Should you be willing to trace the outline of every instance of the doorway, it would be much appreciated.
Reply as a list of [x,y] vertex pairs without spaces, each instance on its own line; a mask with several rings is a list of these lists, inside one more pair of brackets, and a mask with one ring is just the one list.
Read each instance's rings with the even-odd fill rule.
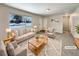
[[63,31],[66,32],[70,32],[69,28],[69,24],[70,16],[63,16]]

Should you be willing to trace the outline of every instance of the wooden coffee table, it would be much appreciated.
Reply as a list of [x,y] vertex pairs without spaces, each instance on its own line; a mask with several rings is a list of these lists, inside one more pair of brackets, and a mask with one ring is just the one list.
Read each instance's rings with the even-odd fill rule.
[[46,45],[48,41],[48,37],[44,35],[40,35],[38,39],[34,38],[28,42],[28,48],[36,55],[37,55],[41,52],[42,48]]

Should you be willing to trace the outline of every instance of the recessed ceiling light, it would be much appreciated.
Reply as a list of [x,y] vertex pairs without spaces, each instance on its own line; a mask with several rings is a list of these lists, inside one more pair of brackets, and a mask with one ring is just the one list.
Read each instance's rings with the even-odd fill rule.
[[46,9],[47,12],[51,10],[52,9],[47,8],[49,9]]

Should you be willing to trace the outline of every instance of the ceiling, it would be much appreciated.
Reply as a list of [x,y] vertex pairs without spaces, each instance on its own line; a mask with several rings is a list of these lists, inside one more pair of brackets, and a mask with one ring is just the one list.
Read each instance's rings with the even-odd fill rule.
[[[79,5],[78,3],[6,3],[6,5],[16,8],[29,12],[36,14],[43,15],[51,15],[52,13],[52,15],[56,14],[65,13],[70,13],[74,11]],[[49,9],[49,11],[47,11],[45,10]]]

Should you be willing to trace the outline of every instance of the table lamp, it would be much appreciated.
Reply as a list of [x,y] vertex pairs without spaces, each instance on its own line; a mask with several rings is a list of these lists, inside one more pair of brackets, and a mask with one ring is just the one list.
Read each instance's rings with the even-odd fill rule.
[[38,28],[36,27],[38,26],[34,26],[34,29]]
[[37,26],[34,26],[34,30],[36,33],[37,29]]
[[9,28],[6,29],[7,36],[8,38],[12,36],[11,29]]

